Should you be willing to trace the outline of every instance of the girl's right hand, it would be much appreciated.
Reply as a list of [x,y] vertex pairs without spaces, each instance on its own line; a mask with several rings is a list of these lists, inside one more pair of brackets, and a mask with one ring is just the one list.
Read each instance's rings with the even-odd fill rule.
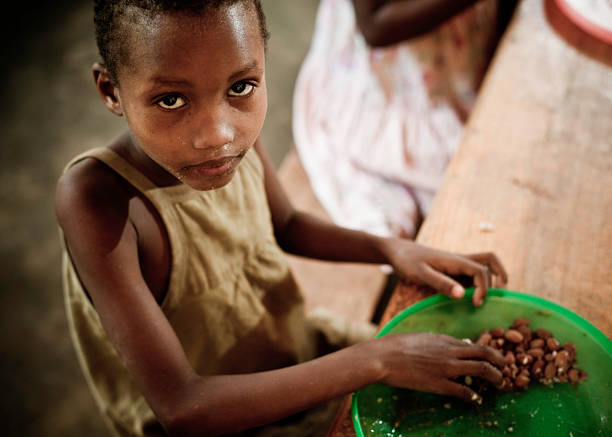
[[382,366],[383,376],[381,383],[393,386],[457,397],[469,402],[481,403],[481,397],[469,387],[455,381],[460,377],[469,375],[483,378],[498,387],[502,381],[502,374],[500,370],[505,364],[505,359],[499,352],[487,346],[472,344],[446,335],[421,333],[387,335],[370,343],[380,349],[375,352]]

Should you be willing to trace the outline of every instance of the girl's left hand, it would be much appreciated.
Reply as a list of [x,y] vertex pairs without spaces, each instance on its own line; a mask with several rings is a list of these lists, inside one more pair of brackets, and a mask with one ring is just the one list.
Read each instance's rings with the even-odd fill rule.
[[475,285],[475,291],[473,295],[473,302],[475,306],[480,306],[483,302],[488,290],[492,285],[492,276],[496,278],[495,287],[503,287],[507,281],[507,274],[502,264],[494,253],[483,253],[467,255],[461,255],[424,247],[412,241],[399,238],[385,239],[382,250],[389,262],[401,278],[409,282],[430,286],[438,292],[453,298],[460,298],[464,296],[465,290],[456,280],[450,277],[465,275],[472,277]]

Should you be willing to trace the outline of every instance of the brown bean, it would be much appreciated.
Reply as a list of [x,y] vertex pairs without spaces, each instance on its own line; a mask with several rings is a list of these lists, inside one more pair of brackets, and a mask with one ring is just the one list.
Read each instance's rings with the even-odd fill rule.
[[505,330],[501,327],[499,327],[492,329],[490,332],[493,338],[497,338],[505,336],[504,335]]
[[502,385],[503,390],[506,391],[512,391],[514,387],[514,383],[513,383],[511,378],[507,377],[506,376],[503,380]]
[[511,377],[512,373],[512,371],[508,364],[502,369],[502,374],[506,377]]
[[516,386],[521,388],[525,388],[529,385],[530,379],[528,376],[520,375],[515,379],[515,384]]
[[543,349],[539,348],[532,348],[527,351],[527,354],[530,355],[535,358],[541,358],[545,355]]
[[552,334],[547,330],[541,328],[536,330],[536,334],[539,338],[546,339],[552,337]]
[[505,339],[513,343],[520,343],[522,342],[524,337],[523,336],[519,331],[510,329],[512,330],[510,330],[506,331],[504,335]]
[[532,337],[532,332],[527,326],[523,325],[516,327],[516,329],[519,333],[520,332],[527,341],[530,341]]
[[546,366],[544,370],[544,374],[545,378],[549,379],[554,377],[556,373],[556,367],[554,363],[555,362],[549,362]]
[[480,345],[488,345],[492,337],[488,332],[483,332],[477,341],[476,343]]
[[569,354],[566,350],[561,350],[557,355],[554,362],[557,367],[565,369],[568,367]]
[[556,356],[556,352],[551,352],[553,353],[546,353],[544,357],[547,362],[554,361],[554,360]]
[[575,383],[579,381],[580,377],[580,375],[577,369],[572,368],[572,369],[569,370],[568,375],[569,380],[573,383]]
[[519,370],[517,365],[516,364],[512,364],[510,365],[511,373],[511,377],[514,378],[518,375]]
[[561,346],[558,340],[553,337],[550,337],[546,339],[546,344],[548,349],[552,351],[556,351],[561,348],[559,347]]
[[534,361],[534,357],[525,353],[517,353],[516,358],[517,362],[521,365],[526,365],[531,363]]
[[501,349],[503,346],[505,342],[504,338],[497,338],[496,341],[498,345],[499,348]]
[[566,343],[562,345],[562,348],[568,352],[569,354],[570,361],[572,361],[575,359],[577,352],[576,346],[572,343]]
[[545,346],[545,342],[543,339],[539,338],[533,340],[532,339],[529,345],[533,350],[535,348],[542,348]]
[[506,363],[509,364],[513,364],[516,362],[516,358],[513,352],[511,351],[507,351],[505,357]]
[[527,326],[531,325],[530,324],[530,320],[525,318],[518,318],[514,320],[512,327]]
[[531,373],[534,375],[538,375],[541,374],[545,366],[545,362],[542,360],[538,360],[534,362],[531,369]]

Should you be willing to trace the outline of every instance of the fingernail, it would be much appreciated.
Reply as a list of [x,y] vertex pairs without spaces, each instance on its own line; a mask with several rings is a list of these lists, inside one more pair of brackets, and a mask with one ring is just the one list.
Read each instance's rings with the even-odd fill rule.
[[454,285],[452,289],[451,293],[453,297],[460,298],[464,296],[465,292],[464,288],[459,285]]

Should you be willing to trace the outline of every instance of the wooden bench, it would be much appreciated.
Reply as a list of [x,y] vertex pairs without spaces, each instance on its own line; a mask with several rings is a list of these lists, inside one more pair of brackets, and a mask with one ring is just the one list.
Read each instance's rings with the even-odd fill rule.
[[[325,307],[352,320],[371,320],[375,312],[379,300],[385,287],[387,276],[378,265],[372,265],[316,261],[299,257],[289,256],[289,261],[297,281],[301,286],[306,302],[306,311],[310,312],[317,307]],[[285,157],[278,170],[278,177],[294,207],[323,219],[331,220],[313,192],[307,175],[300,161],[297,151],[293,148]]]

